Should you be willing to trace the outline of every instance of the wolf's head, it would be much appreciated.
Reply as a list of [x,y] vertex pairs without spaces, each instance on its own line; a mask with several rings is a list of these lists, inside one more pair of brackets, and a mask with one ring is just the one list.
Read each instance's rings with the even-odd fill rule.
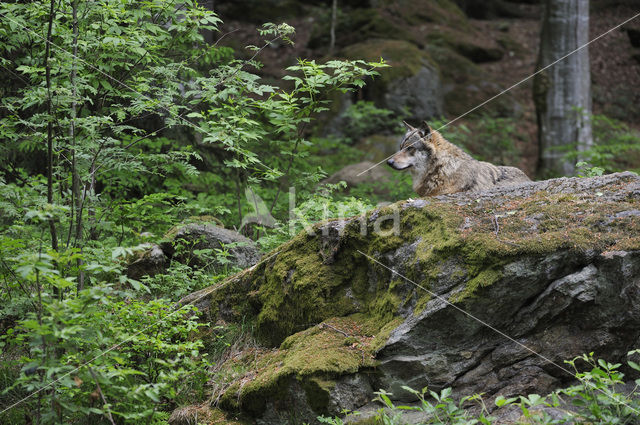
[[415,128],[405,122],[407,130],[400,142],[400,150],[387,161],[388,165],[397,170],[402,170],[411,169],[412,174],[421,174],[428,165],[430,157],[433,151],[431,146],[432,128],[424,121],[419,128]]

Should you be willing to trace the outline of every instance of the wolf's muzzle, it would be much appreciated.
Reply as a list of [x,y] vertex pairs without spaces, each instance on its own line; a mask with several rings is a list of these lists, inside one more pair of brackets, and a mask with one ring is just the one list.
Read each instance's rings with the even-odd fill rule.
[[391,158],[387,160],[387,164],[391,167],[396,170],[403,170],[410,167],[412,165],[408,165],[403,167],[398,166],[395,162],[393,158]]

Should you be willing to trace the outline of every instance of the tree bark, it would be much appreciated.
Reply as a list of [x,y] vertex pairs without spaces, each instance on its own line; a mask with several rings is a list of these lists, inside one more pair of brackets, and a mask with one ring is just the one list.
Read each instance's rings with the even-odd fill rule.
[[538,124],[539,161],[538,168],[541,175],[572,175],[575,170],[575,160],[566,159],[567,149],[577,149],[578,154],[594,146],[591,125],[591,84],[588,47],[580,48],[587,44],[589,39],[589,0],[546,0],[541,35],[541,39],[537,70],[542,69],[566,55],[568,56],[537,75],[534,80],[534,95]]
[[[49,61],[51,49],[50,48],[52,37],[52,30],[54,15],[54,9],[55,1],[51,0],[48,21],[47,33],[44,62],[47,93],[47,109],[48,113],[47,118],[48,119],[47,126],[47,200],[48,204],[53,204],[53,130],[52,126],[53,114],[51,88],[51,69]],[[53,250],[58,251],[58,244],[57,233],[54,218],[48,219],[51,239],[51,246]]]
[[332,5],[331,20],[330,33],[330,37],[329,54],[332,55],[335,47],[335,38],[336,40],[335,32],[337,24],[337,0],[333,0]]

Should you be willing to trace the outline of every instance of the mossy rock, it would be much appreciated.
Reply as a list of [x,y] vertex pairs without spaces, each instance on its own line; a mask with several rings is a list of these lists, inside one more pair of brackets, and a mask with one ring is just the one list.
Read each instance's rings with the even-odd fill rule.
[[472,34],[446,28],[440,28],[438,32],[433,32],[427,36],[427,41],[429,45],[448,47],[463,56],[475,63],[491,62],[500,60],[504,55],[503,50],[497,46],[487,46],[480,43],[474,38]]
[[414,44],[403,40],[383,39],[376,39],[348,46],[341,50],[338,56],[350,59],[361,59],[377,61],[381,58],[390,66],[380,70],[380,75],[368,83],[362,93],[365,99],[374,101],[377,106],[389,109],[409,119],[421,120],[429,118],[440,117],[442,113],[442,87],[438,67],[427,52],[420,49]]
[[[356,314],[346,317],[335,317],[290,336],[276,350],[251,350],[226,362],[216,375],[217,383],[227,388],[220,398],[220,406],[227,411],[238,413],[243,412],[258,415],[264,413],[270,403],[282,404],[289,399],[303,398],[315,415],[340,413],[328,409],[331,394],[341,385],[340,376],[351,375],[363,370],[371,370],[376,364],[374,354],[381,341],[387,338],[392,327],[381,328],[381,323],[368,319],[366,315]],[[291,393],[292,382],[298,382],[297,394]],[[220,380],[227,381],[222,385]]]
[[[371,8],[359,8],[355,9],[340,9],[335,30],[336,38],[335,44],[338,48],[376,38],[384,39],[389,38],[403,40],[414,40],[413,36],[404,26],[386,18],[379,9]],[[308,44],[310,48],[321,51],[328,52],[330,40],[330,10],[323,8],[324,13],[320,13],[315,20],[311,37]]]
[[425,64],[429,66],[436,66],[428,53],[420,49],[414,44],[403,40],[389,39],[375,39],[351,45],[344,48],[339,52],[338,56],[348,59],[363,59],[369,61],[377,61],[381,58],[385,60],[390,67],[380,70],[380,75],[379,80],[386,84],[398,79],[412,76],[416,74]]
[[419,25],[427,22],[456,27],[462,30],[469,29],[469,23],[464,13],[453,0],[383,0],[380,5],[383,10],[393,17],[399,18],[410,25]]
[[[451,89],[444,93],[444,111],[449,115],[458,116],[467,112],[502,91],[504,88],[495,76],[490,75],[469,59],[447,47],[431,45],[426,48],[432,59],[438,64],[444,85]],[[517,116],[522,108],[512,94],[508,92],[485,105],[474,114],[487,114],[493,116]]]
[[[253,322],[258,343],[224,361],[214,379],[220,384],[220,408],[268,423],[290,412],[311,423],[317,414],[337,414],[349,379],[373,394],[373,388],[391,390],[397,400],[407,395],[400,387],[441,389],[450,385],[466,394],[478,392],[516,394],[520,389],[544,394],[563,383],[562,371],[549,375],[548,358],[557,362],[593,350],[613,361],[619,361],[640,339],[640,200],[640,177],[630,172],[588,179],[566,178],[502,187],[484,192],[469,192],[433,198],[403,201],[348,220],[320,223],[271,253],[260,263],[216,287],[197,292],[181,301],[209,310],[210,321]],[[492,329],[517,337],[543,356],[533,356]],[[368,398],[348,399],[356,411]],[[537,379],[529,379],[533,367]]]

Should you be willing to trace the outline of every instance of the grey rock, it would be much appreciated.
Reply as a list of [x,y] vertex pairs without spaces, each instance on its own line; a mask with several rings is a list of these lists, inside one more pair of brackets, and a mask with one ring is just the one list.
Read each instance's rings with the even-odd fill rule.
[[[162,243],[162,249],[171,259],[191,265],[202,266],[209,262],[196,255],[193,250],[207,250],[226,249],[229,253],[230,265],[245,268],[252,266],[260,260],[260,252],[253,241],[234,231],[210,224],[201,224],[191,223],[178,228],[172,235],[169,240]],[[222,265],[214,261],[212,265]]]
[[354,375],[347,375],[340,378],[336,381],[334,387],[330,392],[330,396],[328,404],[329,413],[333,415],[340,415],[345,410],[353,411],[371,401],[371,396],[374,390],[370,383],[369,376],[365,374],[356,374]]
[[133,260],[127,266],[127,276],[132,279],[139,280],[145,276],[153,276],[157,274],[165,272],[169,262],[169,260],[159,245],[148,243],[142,245],[143,251],[136,255]]
[[399,114],[404,115],[407,110],[412,112],[409,118],[414,121],[421,121],[428,118],[443,116],[443,99],[442,86],[438,71],[434,69],[427,63],[423,63],[423,65],[415,75],[394,81],[389,86],[388,90],[384,96],[385,107]]

